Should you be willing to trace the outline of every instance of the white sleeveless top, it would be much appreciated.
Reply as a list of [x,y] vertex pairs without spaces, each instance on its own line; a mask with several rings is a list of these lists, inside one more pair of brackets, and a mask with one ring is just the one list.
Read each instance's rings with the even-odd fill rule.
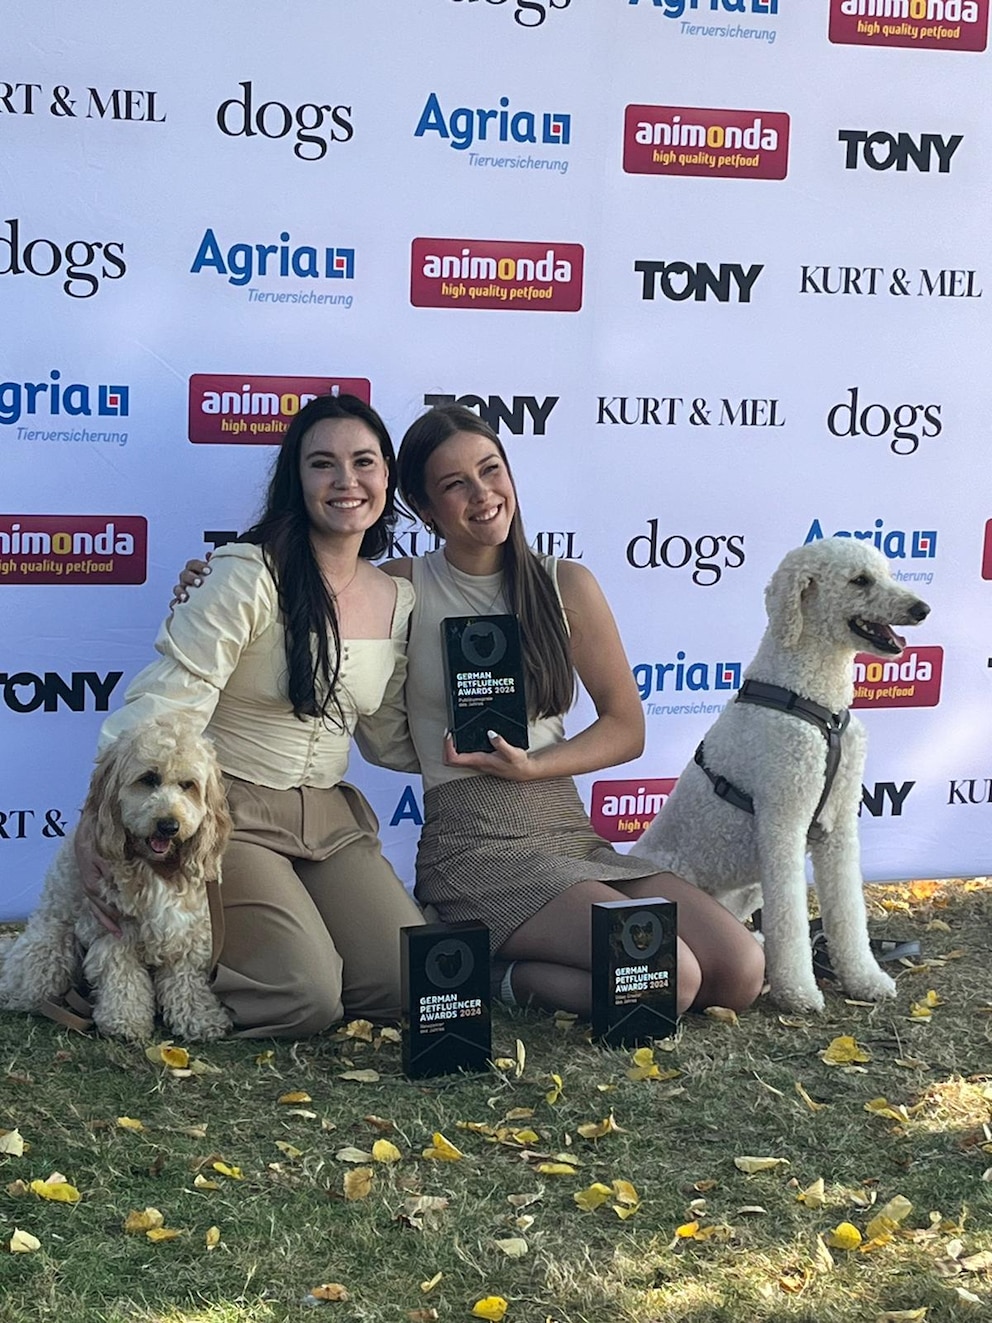
[[[441,644],[441,620],[450,616],[504,614],[510,611],[503,593],[503,574],[476,576],[459,571],[446,560],[442,548],[412,560],[412,577],[416,601],[411,617],[406,688],[406,702],[410,733],[421,767],[425,791],[446,781],[478,775],[475,771],[447,766],[442,759],[444,738],[448,723]],[[558,715],[528,723],[529,751],[534,752],[564,739],[562,717]],[[559,596],[556,558],[540,556]]]

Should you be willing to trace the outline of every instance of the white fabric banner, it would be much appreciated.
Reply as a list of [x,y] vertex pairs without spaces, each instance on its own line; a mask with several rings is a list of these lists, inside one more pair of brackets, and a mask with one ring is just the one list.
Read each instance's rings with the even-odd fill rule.
[[[531,540],[540,550],[583,559],[611,599],[644,701],[648,744],[639,762],[581,780],[599,829],[627,849],[732,691],[764,628],[762,589],[783,553],[808,539],[836,534],[872,539],[933,610],[898,662],[859,670],[858,704],[870,731],[861,831],[868,879],[988,872],[992,815],[991,637],[992,505],[984,446],[991,413],[986,199],[989,0],[308,0],[280,8],[254,0],[152,7],[102,0],[8,6],[0,84],[0,622],[0,919],[24,917],[34,903],[49,859],[82,805],[100,723],[147,660],[180,565],[251,522],[281,428],[306,394],[337,384],[368,395],[398,438],[427,402],[456,397],[485,413],[507,443]],[[386,851],[409,883],[421,812],[420,783],[365,767],[355,754],[351,772],[379,814]],[[400,528],[395,554],[428,549],[423,528]]]

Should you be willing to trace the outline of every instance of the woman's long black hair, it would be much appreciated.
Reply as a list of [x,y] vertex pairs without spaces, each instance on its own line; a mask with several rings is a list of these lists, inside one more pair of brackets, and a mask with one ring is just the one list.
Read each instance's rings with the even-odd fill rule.
[[[575,696],[575,676],[568,635],[560,603],[551,578],[527,544],[518,502],[503,551],[503,566],[506,601],[519,620],[528,706],[533,717],[560,715],[570,708]],[[426,489],[426,466],[431,453],[457,432],[472,432],[492,442],[505,463],[512,483],[512,475],[504,448],[494,430],[471,409],[454,404],[435,407],[415,421],[405,433],[396,461],[402,498],[419,513],[428,511],[430,504]]]
[[304,500],[300,469],[302,442],[309,429],[322,420],[355,419],[365,424],[376,436],[387,468],[387,490],[383,515],[365,532],[358,555],[370,560],[383,556],[395,524],[396,461],[390,435],[377,411],[353,394],[328,395],[316,397],[297,413],[287,429],[270,478],[265,504],[258,521],[237,540],[261,546],[276,583],[285,629],[289,697],[297,718],[317,717],[326,720],[332,711],[339,722],[343,715],[336,691],[340,668],[341,639],[335,603],[318,566],[310,538],[310,523]]

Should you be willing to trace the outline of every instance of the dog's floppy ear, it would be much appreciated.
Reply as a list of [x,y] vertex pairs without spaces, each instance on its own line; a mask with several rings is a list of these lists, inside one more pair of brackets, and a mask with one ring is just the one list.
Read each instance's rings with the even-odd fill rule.
[[777,569],[766,588],[765,599],[770,631],[775,639],[786,649],[794,649],[798,646],[804,627],[803,598],[814,583],[814,577],[810,569],[798,559],[793,560],[787,557]]
[[126,835],[120,810],[122,752],[119,739],[109,746],[98,756],[82,812],[83,817],[89,817],[94,826],[94,848],[98,856],[112,862],[123,862],[126,842]]
[[211,759],[211,768],[204,787],[204,796],[206,812],[200,827],[189,843],[186,870],[190,877],[199,881],[216,880],[220,875],[220,861],[233,826],[228,810],[226,798],[216,763]]

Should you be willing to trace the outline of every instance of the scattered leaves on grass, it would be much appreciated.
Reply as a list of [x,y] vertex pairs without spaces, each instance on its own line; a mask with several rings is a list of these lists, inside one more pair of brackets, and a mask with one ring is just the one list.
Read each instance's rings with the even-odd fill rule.
[[128,1213],[123,1222],[123,1231],[128,1234],[143,1234],[152,1229],[162,1227],[165,1219],[161,1211],[153,1207],[147,1207],[141,1211],[132,1211]]
[[309,1293],[309,1297],[322,1303],[335,1302],[343,1302],[350,1299],[350,1293],[341,1283],[326,1283],[313,1288]]
[[835,1229],[827,1233],[825,1237],[825,1242],[829,1248],[846,1251],[857,1249],[862,1243],[862,1235],[859,1229],[850,1222],[841,1222]]
[[616,1133],[624,1133],[623,1129],[617,1125],[612,1111],[608,1116],[598,1123],[594,1122],[582,1123],[577,1126],[577,1132],[584,1138],[590,1140],[597,1140],[609,1134]]
[[121,1129],[138,1133],[145,1131],[145,1127],[140,1120],[126,1116],[120,1116],[116,1120],[117,1127]]
[[146,1239],[154,1243],[159,1243],[171,1241],[179,1238],[185,1234],[184,1230],[159,1226],[150,1229],[145,1232]]
[[336,1034],[343,1038],[350,1038],[371,1043],[373,1038],[373,1023],[365,1019],[355,1019],[339,1029]]
[[372,1160],[372,1155],[369,1151],[362,1150],[352,1146],[347,1146],[335,1152],[335,1158],[339,1161],[355,1163],[366,1163]]
[[30,1190],[43,1199],[56,1202],[74,1204],[80,1201],[81,1196],[79,1191],[72,1185],[68,1183],[60,1173],[54,1173],[44,1181],[37,1179],[30,1181]]
[[734,1165],[745,1174],[750,1175],[773,1170],[790,1165],[788,1159],[777,1157],[740,1156],[734,1158]]
[[458,1161],[465,1155],[440,1132],[434,1132],[431,1146],[423,1150],[423,1157],[431,1160],[450,1161]]
[[891,1105],[885,1097],[878,1097],[868,1101],[864,1105],[864,1110],[871,1114],[896,1121],[901,1125],[908,1125],[911,1119],[910,1115],[906,1107],[902,1105]]
[[368,1167],[357,1167],[345,1173],[343,1180],[343,1191],[347,1201],[357,1201],[365,1199],[370,1193],[374,1178],[373,1168]]
[[584,1190],[573,1193],[573,1201],[584,1211],[592,1211],[610,1199],[613,1192],[610,1186],[601,1183],[595,1182]]
[[156,1065],[163,1065],[172,1070],[181,1070],[189,1067],[189,1054],[186,1049],[174,1046],[171,1040],[152,1045],[145,1049],[146,1058]]
[[15,1227],[9,1243],[9,1250],[13,1253],[29,1253],[39,1250],[41,1246],[41,1241],[31,1234]]
[[[404,1222],[413,1229],[421,1231],[427,1226],[433,1226],[438,1222],[450,1203],[447,1197],[420,1195],[406,1199],[400,1211],[396,1216],[396,1220]],[[438,1273],[432,1281],[433,1285],[440,1280],[442,1274]],[[426,1287],[422,1284],[422,1289],[431,1289]]]
[[796,1200],[812,1210],[821,1209],[826,1205],[825,1188],[823,1178],[817,1178],[810,1186],[796,1194]]
[[407,1311],[407,1319],[412,1323],[432,1323],[440,1317],[436,1308],[424,1308],[412,1309]]
[[439,1284],[443,1277],[443,1273],[439,1271],[430,1278],[420,1283],[420,1289],[425,1295],[432,1290]]
[[510,1258],[520,1258],[527,1254],[528,1250],[528,1245],[525,1239],[521,1237],[513,1237],[494,1241],[495,1246],[505,1255]]
[[365,1122],[381,1133],[390,1133],[395,1127],[392,1121],[373,1114],[367,1114],[362,1118]]
[[858,1044],[853,1036],[843,1035],[834,1038],[826,1048],[819,1053],[820,1058],[826,1065],[845,1065],[870,1062],[871,1056],[867,1050]]
[[205,1246],[208,1251],[212,1251],[220,1242],[221,1236],[220,1229],[216,1225],[209,1227],[205,1234]]
[[709,1006],[704,1009],[704,1015],[718,1022],[734,1026],[739,1025],[739,1019],[737,1014],[733,1009],[720,1006]]
[[371,1155],[374,1161],[385,1164],[390,1164],[400,1161],[402,1157],[401,1151],[391,1141],[384,1139],[378,1139],[373,1145]]
[[573,1176],[577,1175],[577,1167],[569,1162],[559,1161],[545,1161],[537,1164],[535,1169],[540,1173],[545,1175],[562,1176]]
[[289,1105],[307,1103],[312,1101],[311,1096],[306,1091],[300,1090],[295,1090],[282,1094],[277,1100],[278,1104]]
[[370,1068],[345,1071],[337,1077],[344,1081],[364,1083],[374,1083],[379,1081],[381,1077],[378,1071]]
[[25,1148],[25,1143],[17,1128],[0,1131],[0,1154],[19,1157],[23,1155]]
[[219,1174],[233,1180],[241,1181],[245,1178],[239,1166],[230,1165],[223,1161],[212,1161],[211,1168]]
[[496,1058],[493,1063],[498,1070],[505,1073],[513,1072],[514,1078],[518,1079],[523,1075],[526,1063],[526,1048],[521,1040],[517,1038],[515,1046],[515,1054],[513,1058],[504,1057]]
[[877,1316],[876,1323],[919,1323],[927,1317],[927,1307],[917,1308],[918,1309],[886,1311]]
[[220,1189],[220,1184],[202,1175],[202,1173],[197,1173],[194,1178],[193,1183],[194,1188],[205,1191],[215,1191]]
[[526,1207],[538,1201],[543,1197],[544,1190],[542,1186],[536,1192],[511,1194],[507,1196],[507,1202],[516,1208],[521,1208]]
[[473,1316],[488,1320],[492,1323],[500,1323],[508,1308],[508,1303],[502,1296],[487,1296],[477,1301],[472,1308]]
[[635,1082],[646,1080],[665,1081],[677,1078],[681,1072],[675,1068],[663,1071],[654,1059],[654,1049],[649,1047],[642,1047],[634,1051],[632,1055],[632,1067],[627,1070],[627,1078]]
[[798,1095],[806,1105],[810,1111],[815,1112],[827,1108],[829,1104],[818,1102],[811,1097],[800,1081],[796,1081],[794,1085],[795,1090]]
[[275,1145],[285,1156],[291,1160],[296,1160],[303,1156],[303,1151],[287,1141],[279,1140],[275,1140]]

